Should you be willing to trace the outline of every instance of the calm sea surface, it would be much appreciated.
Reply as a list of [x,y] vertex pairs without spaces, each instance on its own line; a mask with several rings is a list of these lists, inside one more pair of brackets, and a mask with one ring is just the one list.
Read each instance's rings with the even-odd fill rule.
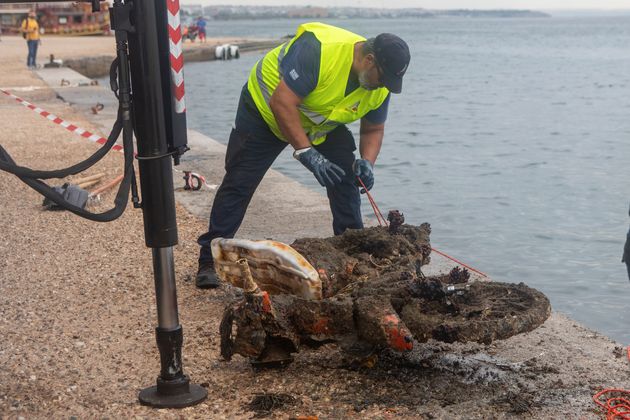
[[[565,313],[584,324],[626,344],[630,344],[630,284],[620,260],[628,224],[628,207],[630,196],[630,18],[589,18],[511,19],[337,20],[325,21],[371,37],[381,32],[394,32],[409,42],[413,60],[405,78],[403,93],[392,98],[383,149],[377,165],[373,195],[382,210],[400,209],[409,223],[431,222],[433,245],[501,281],[526,283],[548,294],[555,310]],[[186,83],[189,126],[226,143],[241,89],[260,53],[251,53],[231,61],[186,64]],[[299,20],[209,22],[209,36],[280,37],[294,32]],[[285,151],[273,168],[318,190],[314,177]],[[364,215],[373,215],[368,201],[364,200]]]

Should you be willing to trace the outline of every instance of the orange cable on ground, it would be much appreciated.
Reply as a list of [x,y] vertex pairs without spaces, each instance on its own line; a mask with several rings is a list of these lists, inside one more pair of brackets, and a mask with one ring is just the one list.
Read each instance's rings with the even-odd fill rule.
[[[593,396],[594,402],[606,411],[606,420],[622,420],[630,419],[630,391],[619,389],[604,389]],[[607,395],[605,394],[614,395],[606,398],[605,402],[601,400],[601,397]]]
[[91,196],[95,196],[113,187],[122,181],[124,176],[120,175],[118,176],[108,183],[98,188],[91,192]]
[[[358,176],[357,178],[359,182],[366,192],[367,196],[379,223],[379,225],[383,226],[388,226],[386,219],[383,216],[375,201],[363,182]],[[484,277],[488,277],[486,274],[467,265],[460,261],[432,247],[431,249],[437,253],[472,271],[477,273]]]
[[[593,401],[606,411],[606,420],[626,420],[630,419],[630,390],[608,388],[610,389],[605,389],[597,393],[593,396]],[[600,398],[606,394],[614,394],[614,396],[609,396],[604,402]],[[627,354],[628,360],[630,363],[630,345],[627,348]]]

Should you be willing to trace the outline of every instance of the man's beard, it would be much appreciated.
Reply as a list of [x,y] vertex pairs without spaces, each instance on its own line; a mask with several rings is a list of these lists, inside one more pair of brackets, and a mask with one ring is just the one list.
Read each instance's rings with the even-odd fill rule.
[[364,89],[370,91],[375,90],[379,87],[376,85],[371,85],[368,79],[367,75],[368,71],[367,70],[365,71],[359,72],[358,78],[360,86]]

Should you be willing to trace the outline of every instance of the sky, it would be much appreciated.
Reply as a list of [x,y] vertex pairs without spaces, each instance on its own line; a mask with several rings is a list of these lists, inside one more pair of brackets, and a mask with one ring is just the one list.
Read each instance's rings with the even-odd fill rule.
[[542,10],[567,9],[593,9],[597,10],[630,9],[630,0],[398,0],[394,2],[386,0],[180,0],[180,4],[227,5],[288,5],[339,6],[372,7],[382,8],[389,7],[419,7],[429,9],[519,9]]

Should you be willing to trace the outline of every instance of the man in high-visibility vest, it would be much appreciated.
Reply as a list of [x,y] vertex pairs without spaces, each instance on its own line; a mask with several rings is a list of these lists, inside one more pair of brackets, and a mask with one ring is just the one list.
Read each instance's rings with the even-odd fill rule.
[[37,51],[40,40],[39,26],[37,21],[35,11],[30,11],[27,18],[22,23],[20,30],[27,42],[28,51],[27,62],[27,67],[32,68],[37,68],[36,59]]
[[[402,79],[410,62],[410,51],[405,41],[392,34],[384,33],[369,39],[337,27],[315,22],[301,25],[293,38],[266,54],[254,67],[240,97],[234,128],[230,135],[226,156],[226,174],[216,194],[210,216],[209,230],[198,239],[201,247],[196,285],[201,288],[213,288],[219,285],[214,268],[210,244],[217,237],[232,238],[239,228],[250,200],[264,175],[281,151],[289,144],[294,148],[293,156],[312,172],[320,184],[326,188],[333,217],[333,231],[337,236],[349,228],[359,229],[363,227],[360,209],[359,178],[368,190],[374,185],[373,167],[381,147],[390,96],[390,92],[401,93]],[[356,145],[352,134],[345,125],[361,119],[359,152],[361,158],[355,159]]]

